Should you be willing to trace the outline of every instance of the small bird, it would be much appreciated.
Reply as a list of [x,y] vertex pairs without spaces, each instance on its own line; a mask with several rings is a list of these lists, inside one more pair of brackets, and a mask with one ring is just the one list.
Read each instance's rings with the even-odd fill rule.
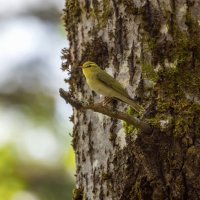
[[140,106],[135,103],[133,99],[129,96],[127,92],[117,80],[116,80],[105,71],[100,68],[96,63],[90,61],[86,61],[81,67],[84,75],[86,79],[87,83],[91,89],[97,93],[105,96],[109,98],[113,98],[118,99],[126,103],[131,106],[134,110],[138,112],[138,113],[143,112],[144,109]]

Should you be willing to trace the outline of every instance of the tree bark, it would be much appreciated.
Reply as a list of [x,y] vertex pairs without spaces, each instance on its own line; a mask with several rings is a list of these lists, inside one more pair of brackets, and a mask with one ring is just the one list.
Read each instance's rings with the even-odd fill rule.
[[63,17],[70,45],[69,49],[63,49],[63,69],[69,71],[70,77],[67,81],[70,85],[69,94],[78,101],[90,104],[100,101],[100,97],[89,89],[81,72],[78,68],[79,65],[88,60],[95,62],[124,85],[132,98],[145,108],[145,114],[141,116],[133,112],[123,103],[118,101],[111,104],[110,108],[126,113],[144,121],[152,128],[152,132],[146,132],[120,120],[90,110],[74,107],[72,119],[74,124],[73,135],[73,146],[76,156],[76,188],[74,192],[74,199],[103,200],[118,200],[153,199],[157,200],[168,199],[189,199],[193,200],[200,199],[200,58],[200,1],[196,0],[90,0],[66,0],[66,6]]

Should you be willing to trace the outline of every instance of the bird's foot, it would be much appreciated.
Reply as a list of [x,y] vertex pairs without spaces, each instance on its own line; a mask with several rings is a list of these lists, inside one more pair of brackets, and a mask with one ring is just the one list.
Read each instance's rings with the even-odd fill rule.
[[105,97],[103,101],[100,103],[104,106],[105,106],[110,103],[111,103],[113,99],[110,97]]

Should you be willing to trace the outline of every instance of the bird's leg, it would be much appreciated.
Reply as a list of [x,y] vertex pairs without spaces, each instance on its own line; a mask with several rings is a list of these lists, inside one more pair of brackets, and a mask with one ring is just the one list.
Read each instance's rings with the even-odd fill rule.
[[105,106],[111,102],[112,102],[113,98],[109,97],[104,97],[104,100],[101,102],[103,106]]

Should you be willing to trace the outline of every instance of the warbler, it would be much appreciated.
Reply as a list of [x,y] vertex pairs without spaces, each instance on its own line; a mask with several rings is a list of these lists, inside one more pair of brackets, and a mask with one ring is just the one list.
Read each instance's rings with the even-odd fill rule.
[[90,88],[92,90],[99,94],[103,95],[106,97],[118,99],[126,103],[131,106],[134,110],[140,113],[141,112],[143,112],[143,108],[134,102],[134,101],[129,95],[127,92],[117,80],[116,80],[105,71],[100,68],[96,63],[89,61],[87,61],[81,66],[83,73]]

